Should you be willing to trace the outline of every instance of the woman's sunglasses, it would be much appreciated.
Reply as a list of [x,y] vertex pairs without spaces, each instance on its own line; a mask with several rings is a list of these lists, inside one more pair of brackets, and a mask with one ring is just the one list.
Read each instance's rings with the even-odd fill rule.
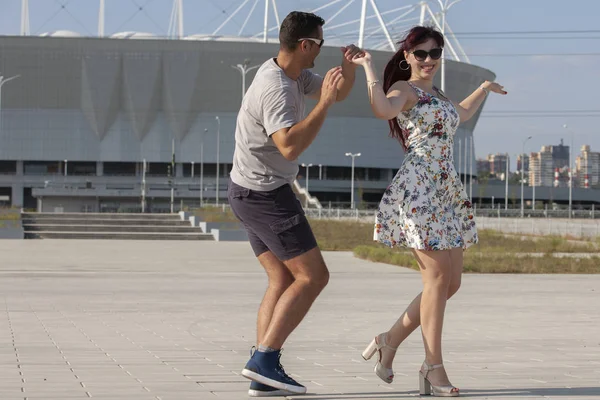
[[418,61],[425,61],[427,58],[427,56],[430,56],[432,60],[437,60],[441,57],[442,53],[442,48],[435,48],[429,51],[430,52],[423,50],[416,50],[412,52],[411,52]]

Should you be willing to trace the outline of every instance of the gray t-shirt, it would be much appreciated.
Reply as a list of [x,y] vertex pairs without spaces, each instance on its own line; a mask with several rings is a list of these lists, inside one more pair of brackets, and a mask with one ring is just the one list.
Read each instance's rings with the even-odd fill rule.
[[287,183],[293,182],[298,172],[298,162],[285,160],[270,135],[284,128],[289,128],[305,119],[305,96],[318,92],[322,85],[323,78],[305,69],[297,80],[290,79],[277,64],[274,59],[270,59],[261,66],[244,97],[237,120],[235,136],[235,148],[231,178],[234,183],[252,190],[263,191],[273,190]]

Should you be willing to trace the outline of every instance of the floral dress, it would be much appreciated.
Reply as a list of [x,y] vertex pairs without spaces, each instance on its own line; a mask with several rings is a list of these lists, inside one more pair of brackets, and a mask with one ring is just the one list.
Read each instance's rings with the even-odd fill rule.
[[419,101],[411,110],[403,112],[397,118],[400,126],[407,138],[407,150],[403,164],[383,195],[376,217],[374,239],[390,247],[399,246],[423,250],[443,250],[455,248],[466,248],[478,242],[478,237],[471,204],[460,179],[454,167],[453,156],[454,135],[458,127],[460,120],[457,110],[452,103],[433,96],[410,83],[408,84],[418,93]]

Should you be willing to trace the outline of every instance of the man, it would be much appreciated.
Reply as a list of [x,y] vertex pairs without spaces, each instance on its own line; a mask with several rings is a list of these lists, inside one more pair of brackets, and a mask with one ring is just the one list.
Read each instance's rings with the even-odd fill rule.
[[[323,19],[311,13],[292,12],[283,20],[280,31],[280,48],[277,58],[266,61],[259,69],[243,100],[238,117],[235,136],[236,144],[228,192],[229,203],[234,213],[246,228],[252,249],[268,275],[268,287],[259,309],[257,323],[257,349],[241,373],[252,381],[249,396],[268,396],[306,392],[306,388],[287,375],[279,362],[280,352],[285,341],[302,320],[317,297],[327,284],[329,273],[303,210],[290,185],[296,178],[298,171],[297,159],[309,146],[316,137],[331,105],[344,99],[349,93],[354,83],[356,66],[350,61],[363,53],[353,45],[341,49],[344,55],[342,65],[329,70],[324,78],[310,72],[323,44]],[[305,95],[317,99],[318,103],[305,119]]]

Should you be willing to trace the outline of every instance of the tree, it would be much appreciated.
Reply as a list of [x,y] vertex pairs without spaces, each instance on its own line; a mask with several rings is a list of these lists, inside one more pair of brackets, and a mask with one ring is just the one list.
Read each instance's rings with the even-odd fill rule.
[[491,175],[489,171],[482,171],[478,173],[477,180],[480,184],[487,184],[488,182],[491,177]]

